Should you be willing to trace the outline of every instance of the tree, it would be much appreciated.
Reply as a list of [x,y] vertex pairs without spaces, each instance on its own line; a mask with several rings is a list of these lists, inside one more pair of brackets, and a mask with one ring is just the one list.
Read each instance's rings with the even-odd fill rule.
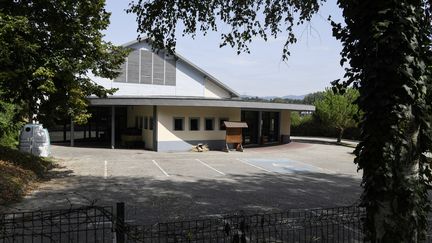
[[359,145],[356,150],[356,162],[359,168],[363,170],[363,184],[362,205],[367,207],[366,227],[373,242],[417,242],[423,238],[427,224],[427,213],[430,209],[427,190],[430,189],[431,174],[430,165],[423,153],[431,148],[430,120],[431,104],[425,99],[431,95],[431,78],[430,74],[431,58],[431,34],[430,7],[427,1],[394,0],[390,1],[362,1],[338,0],[339,6],[344,10],[345,26],[333,22],[334,35],[343,43],[342,63],[348,62],[349,66],[346,72],[346,80],[335,83],[337,89],[352,84],[361,92],[357,103],[365,115],[360,124],[362,132]]
[[127,51],[102,40],[102,31],[108,27],[110,14],[104,10],[105,0],[100,0],[66,1],[68,0],[50,1],[46,0],[40,1],[23,0],[17,1],[2,1],[0,8],[0,86],[1,94],[0,99],[19,105],[28,120],[52,119],[58,117],[73,117],[76,122],[85,122],[89,115],[86,110],[87,104],[86,96],[93,95],[104,96],[116,90],[107,90],[93,82],[88,76],[89,72],[101,77],[112,78],[118,75],[118,70],[126,55]]
[[350,88],[343,94],[334,93],[330,88],[325,91],[322,99],[315,102],[314,104],[316,107],[316,115],[326,126],[337,129],[338,132],[337,143],[341,143],[341,141],[345,128],[355,127],[357,124],[357,120],[360,114],[358,107],[354,102],[358,99],[358,91],[354,89]]
[[18,134],[17,132],[22,124],[18,122],[16,122],[17,118],[16,116],[19,114],[19,107],[13,104],[5,102],[0,100],[0,146],[16,146],[18,142],[17,140]]
[[317,92],[311,93],[307,95],[303,98],[303,103],[305,104],[309,104],[311,105],[318,101],[323,99],[325,92],[323,91],[319,91]]
[[[343,92],[344,88],[352,84],[359,89],[360,96],[357,103],[365,115],[360,124],[362,131],[361,142],[357,148],[355,161],[363,172],[363,183],[364,191],[360,202],[367,209],[366,232],[369,239],[373,242],[416,242],[423,238],[427,228],[426,216],[429,209],[427,190],[432,177],[430,168],[422,153],[432,146],[429,130],[430,124],[427,115],[431,110],[430,104],[425,101],[432,90],[428,89],[431,82],[428,66],[431,66],[430,56],[430,7],[427,0],[337,0],[342,9],[345,23],[333,23],[334,34],[343,44],[341,64],[348,64],[344,82],[335,82],[335,87]],[[195,1],[157,0],[151,1],[139,0],[132,3],[129,12],[137,14],[138,30],[152,39],[155,47],[173,49],[176,42],[176,28],[180,23],[184,25],[183,35],[194,35],[198,31],[217,31],[219,22],[226,24],[232,28],[221,35],[221,46],[229,45],[237,49],[237,52],[249,51],[248,46],[254,36],[259,36],[266,40],[268,35],[275,36],[282,32],[288,36],[282,55],[283,59],[289,56],[288,45],[297,41],[293,32],[293,26],[308,20],[319,8],[321,0],[282,0],[278,1],[244,0],[221,1],[209,0]]]

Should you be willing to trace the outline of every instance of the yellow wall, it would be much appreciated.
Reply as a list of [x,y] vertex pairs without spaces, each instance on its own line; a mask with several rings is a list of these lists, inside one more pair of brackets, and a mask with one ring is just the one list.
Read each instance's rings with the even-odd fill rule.
[[290,135],[291,119],[291,111],[287,110],[282,110],[280,113],[280,134],[283,135]]
[[[162,106],[157,106],[157,134],[158,142],[169,142],[203,140],[201,141],[216,140],[225,140],[225,130],[219,130],[219,118],[226,118],[232,121],[241,121],[241,108],[207,107],[184,107]],[[128,107],[128,117],[127,121],[128,127],[135,127],[135,116],[147,117],[147,119],[153,115],[153,106],[134,106],[132,107]],[[282,110],[280,113],[280,135],[290,135],[291,118],[291,111],[287,110]],[[153,149],[153,130],[146,129],[142,129],[142,138],[147,149]],[[189,124],[189,118],[200,118],[200,131],[190,131]],[[184,118],[184,131],[174,131],[174,117],[179,117]],[[205,131],[205,118],[214,118],[214,130],[210,131]]]
[[[208,107],[171,107],[157,106],[158,126],[158,141],[170,141],[193,140],[225,140],[225,130],[219,130],[219,118],[227,118],[231,121],[240,121],[241,117],[241,113],[240,108],[230,108]],[[189,131],[189,118],[194,117],[200,118],[200,131]],[[173,122],[174,117],[184,117],[184,131],[174,131],[173,127],[174,120]],[[214,131],[205,131],[205,118],[214,118]]]
[[[135,127],[135,118],[136,116],[140,116],[149,120],[151,120],[148,118],[153,116],[153,107],[151,106],[129,106],[127,112],[127,126],[130,127]],[[145,129],[144,128],[144,122],[143,120],[142,139],[145,143],[145,148],[149,149],[153,149],[153,130]]]

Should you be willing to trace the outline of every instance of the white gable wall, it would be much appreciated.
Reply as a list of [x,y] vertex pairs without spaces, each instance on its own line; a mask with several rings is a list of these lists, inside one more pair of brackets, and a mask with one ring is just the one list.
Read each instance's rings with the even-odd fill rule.
[[127,83],[123,83],[113,82],[112,80],[95,77],[97,78],[92,79],[97,83],[101,85],[106,88],[118,88],[118,91],[114,93],[114,96],[175,96],[176,88],[175,86],[153,85],[143,84]]
[[192,68],[187,64],[180,60],[177,60],[176,67],[176,96],[199,96],[204,97],[204,76]]
[[205,97],[214,98],[230,98],[230,94],[225,90],[218,86],[213,82],[211,80],[205,79],[205,84],[204,95]]
[[[180,59],[177,59],[176,64],[176,86],[166,85],[148,84],[125,82],[115,82],[112,80],[94,77],[93,80],[106,88],[117,88],[118,90],[113,96],[153,96],[194,97],[217,98],[230,98],[229,92],[223,89],[205,77],[203,73]],[[142,49],[144,50],[151,51],[151,47],[146,42],[136,43],[128,47],[136,50]]]

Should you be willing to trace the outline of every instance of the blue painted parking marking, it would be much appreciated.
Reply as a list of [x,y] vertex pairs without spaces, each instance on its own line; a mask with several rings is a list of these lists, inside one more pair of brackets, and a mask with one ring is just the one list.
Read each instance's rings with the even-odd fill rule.
[[286,159],[244,159],[248,162],[254,165],[276,173],[287,173],[316,172],[320,171],[320,168],[300,162],[292,160]]

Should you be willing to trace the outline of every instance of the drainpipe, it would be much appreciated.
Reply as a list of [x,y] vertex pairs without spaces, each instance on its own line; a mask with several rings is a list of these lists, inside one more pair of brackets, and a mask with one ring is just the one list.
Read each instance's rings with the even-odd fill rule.
[[113,105],[111,108],[111,149],[114,149],[115,147],[115,108]]
[[263,144],[262,135],[262,127],[263,123],[262,118],[262,111],[258,111],[258,144]]
[[158,151],[158,135],[157,137],[158,131],[158,123],[157,110],[157,106],[153,106],[153,149],[154,151]]

